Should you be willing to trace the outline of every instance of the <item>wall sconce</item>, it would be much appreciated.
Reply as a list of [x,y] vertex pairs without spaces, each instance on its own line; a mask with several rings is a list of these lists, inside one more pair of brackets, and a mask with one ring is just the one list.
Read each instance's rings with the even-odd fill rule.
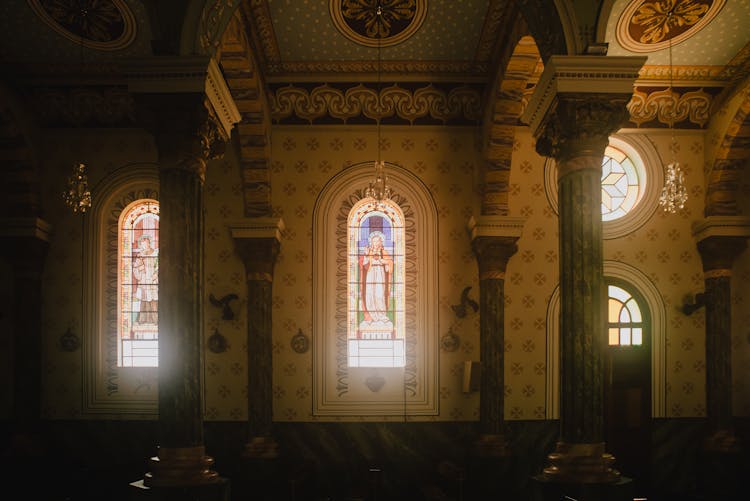
[[208,347],[210,351],[217,354],[225,352],[230,347],[226,339],[223,335],[219,333],[218,329],[214,329],[214,333],[209,337],[208,342]]
[[682,313],[688,316],[690,315],[702,307],[706,305],[707,301],[706,293],[696,293],[694,301],[690,302],[692,298],[689,295],[685,297],[684,302],[681,308]]
[[458,318],[462,318],[466,317],[467,313],[467,307],[469,307],[475,312],[477,312],[479,308],[479,304],[475,301],[469,298],[468,295],[469,291],[473,287],[469,286],[464,288],[461,294],[460,303],[452,306],[451,307]]
[[74,352],[79,348],[80,344],[80,340],[77,335],[75,335],[69,326],[65,333],[60,337],[59,342],[59,346],[62,351],[69,352]]
[[217,299],[211,292],[209,295],[209,299],[212,305],[222,309],[222,319],[227,320],[232,320],[234,317],[234,313],[229,304],[233,300],[238,299],[238,295],[233,293],[228,294],[224,296],[220,299]]

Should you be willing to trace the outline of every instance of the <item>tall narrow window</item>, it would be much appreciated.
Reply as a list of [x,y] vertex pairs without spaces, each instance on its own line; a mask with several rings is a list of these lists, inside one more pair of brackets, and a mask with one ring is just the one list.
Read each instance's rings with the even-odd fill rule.
[[405,319],[404,278],[405,274],[404,243],[404,216],[398,205],[389,200],[375,204],[369,199],[364,199],[352,207],[348,220],[348,259],[347,263],[348,287],[348,314],[347,319],[348,363],[350,367],[403,367],[405,363]]
[[614,285],[608,285],[608,338],[610,346],[621,345],[619,346],[643,345],[643,321],[641,313],[641,309],[637,302],[628,291]]
[[119,219],[118,271],[119,269],[118,293],[118,367],[158,367],[158,304],[159,286],[158,281],[159,259],[159,202],[152,199],[142,199],[134,202],[123,210]]

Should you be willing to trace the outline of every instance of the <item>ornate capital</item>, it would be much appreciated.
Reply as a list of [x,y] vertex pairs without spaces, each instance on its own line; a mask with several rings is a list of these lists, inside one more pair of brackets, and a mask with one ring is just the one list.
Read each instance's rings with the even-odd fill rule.
[[245,266],[247,280],[272,281],[275,262],[280,249],[281,232],[284,228],[283,220],[274,218],[250,218],[230,225],[230,231],[235,243],[235,247]]
[[647,58],[641,57],[563,56],[553,55],[548,60],[537,88],[523,114],[522,121],[529,124],[533,134],[537,139],[537,151],[544,156],[551,156],[563,161],[581,155],[598,150],[601,141],[620,128],[628,119],[627,104],[632,96],[639,70]]
[[472,242],[472,248],[477,258],[479,269],[480,280],[488,278],[493,279],[503,279],[508,260],[517,250],[516,242],[520,238],[525,220],[521,218],[498,216],[481,216],[477,218],[471,217],[468,223],[468,228]]
[[738,216],[709,216],[702,220],[694,222],[692,226],[692,232],[702,259],[704,272],[719,270],[731,270],[734,260],[747,248],[747,239],[750,235],[750,218]]

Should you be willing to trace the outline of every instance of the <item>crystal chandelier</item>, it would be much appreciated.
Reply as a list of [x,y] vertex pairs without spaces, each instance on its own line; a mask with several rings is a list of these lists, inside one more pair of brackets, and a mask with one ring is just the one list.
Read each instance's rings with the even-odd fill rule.
[[91,194],[88,185],[88,181],[86,171],[86,164],[79,162],[74,164],[73,171],[67,182],[67,186],[63,195],[66,205],[73,210],[74,213],[85,213],[91,206]]
[[[675,158],[676,144],[674,133],[674,125],[677,103],[672,102],[673,73],[671,35],[668,40],[669,44],[669,95],[671,110],[670,122],[671,136],[671,144],[672,162],[666,166],[664,184],[659,200],[659,202],[665,212],[671,213],[675,213],[679,210],[683,209],[688,197],[684,181],[684,176],[679,164]],[[672,21],[672,10],[667,15],[667,28]]]
[[[380,101],[381,79],[381,53],[380,36],[381,30],[376,31],[378,37],[377,56],[377,101],[378,105],[377,126],[377,160],[374,165],[375,169],[375,180],[371,181],[365,191],[365,196],[375,199],[376,202],[381,202],[390,198],[392,192],[388,182],[388,177],[384,172],[385,162],[380,159],[380,148],[381,138],[379,105]],[[382,7],[379,1],[376,12],[377,17],[377,23],[382,23]]]

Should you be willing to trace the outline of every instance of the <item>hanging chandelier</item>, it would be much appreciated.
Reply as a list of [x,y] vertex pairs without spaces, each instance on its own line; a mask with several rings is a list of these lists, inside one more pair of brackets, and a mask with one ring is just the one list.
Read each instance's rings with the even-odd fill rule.
[[[384,171],[385,167],[385,163],[380,157],[381,132],[380,128],[381,112],[380,114],[381,92],[381,35],[382,31],[379,29],[375,31],[378,38],[377,53],[377,90],[376,113],[377,141],[376,145],[377,151],[377,159],[374,165],[375,171],[375,178],[365,190],[365,196],[372,198],[377,202],[381,202],[390,198],[392,192],[388,182],[388,178]],[[383,23],[382,14],[382,5],[378,2],[376,13],[378,25]]]
[[[684,180],[684,176],[679,163],[676,159],[676,142],[674,132],[674,123],[676,116],[677,103],[673,101],[673,73],[672,52],[671,35],[668,40],[669,44],[669,98],[671,110],[670,116],[671,142],[671,147],[672,161],[665,168],[664,185],[659,200],[659,202],[665,212],[674,213],[684,208],[688,195]],[[668,28],[672,20],[672,10],[667,15],[666,27]]]
[[91,194],[88,185],[88,181],[86,171],[86,165],[81,162],[76,162],[73,167],[73,171],[71,175],[68,179],[66,189],[63,194],[64,200],[67,206],[72,209],[74,213],[85,213],[91,206]]

